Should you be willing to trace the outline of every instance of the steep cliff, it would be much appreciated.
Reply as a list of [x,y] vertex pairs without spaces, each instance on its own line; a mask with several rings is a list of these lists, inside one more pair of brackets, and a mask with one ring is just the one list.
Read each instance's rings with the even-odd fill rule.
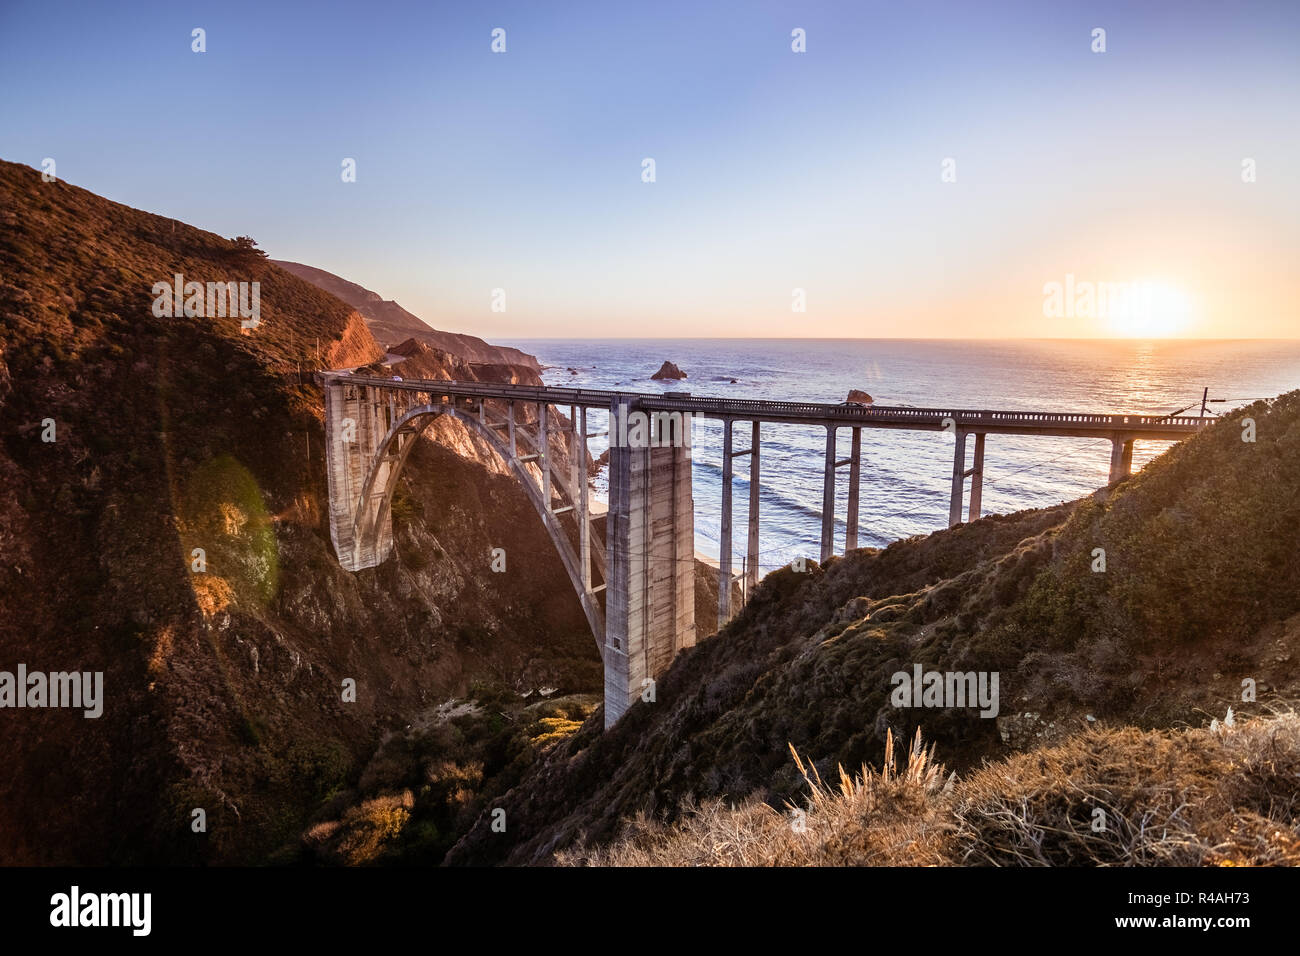
[[378,361],[384,357],[383,350],[374,339],[363,317],[359,312],[353,311],[348,316],[346,323],[337,340],[331,341],[321,357],[325,367],[333,369],[362,366]]
[[[397,553],[381,567],[354,575],[338,569],[322,519],[325,497],[321,396],[311,377],[314,369],[374,362],[382,353],[351,307],[229,239],[103,199],[19,164],[0,163],[0,669],[104,672],[104,715],[94,720],[68,709],[5,710],[0,744],[0,861],[15,863],[263,860],[296,837],[321,803],[353,783],[386,732],[441,701],[477,688],[599,690],[600,661],[575,597],[527,498],[473,443],[422,443],[410,459],[394,507]],[[156,315],[154,285],[182,280],[260,284],[260,323],[244,329],[238,316]],[[493,546],[511,555],[506,573],[487,572]],[[195,810],[206,815],[206,832],[194,832]]]
[[468,363],[499,365],[520,365],[538,372],[539,366],[534,357],[515,348],[492,345],[473,335],[436,330],[392,300],[385,300],[378,294],[355,283],[321,269],[299,263],[273,259],[276,264],[354,307],[364,316],[375,338],[391,350],[394,344],[413,338],[433,348],[444,351]]

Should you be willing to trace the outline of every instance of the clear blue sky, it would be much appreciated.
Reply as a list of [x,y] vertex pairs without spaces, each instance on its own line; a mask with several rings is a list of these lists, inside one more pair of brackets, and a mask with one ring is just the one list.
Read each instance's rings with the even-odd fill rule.
[[[1185,334],[1295,335],[1300,232],[1300,2],[989,3],[580,3],[132,3],[0,1],[0,157],[33,165],[53,156],[61,178],[111,198],[230,236],[250,233],[274,257],[307,262],[368,286],[439,326],[499,337],[709,335],[1084,335],[1116,332],[1096,322],[1044,319],[1042,285],[1071,273],[1093,282],[1157,278],[1173,299],[1197,303]],[[1243,157],[1257,159],[1259,181],[1245,186],[1238,174]],[[808,313],[790,312],[793,287],[807,289]],[[343,158],[357,159],[357,183],[340,182]],[[507,53],[489,51],[494,27],[507,30]],[[1090,51],[1092,28],[1107,30],[1107,53]],[[491,289],[506,289],[507,312],[490,312]],[[206,29],[207,53],[191,53],[192,28]],[[642,158],[656,160],[657,183],[641,183]],[[794,27],[807,30],[807,53],[790,51]],[[957,182],[940,182],[943,158],[956,159]]]

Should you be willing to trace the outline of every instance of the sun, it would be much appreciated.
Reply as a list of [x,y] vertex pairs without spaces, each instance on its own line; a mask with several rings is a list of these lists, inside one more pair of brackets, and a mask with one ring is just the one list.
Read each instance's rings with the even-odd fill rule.
[[1115,335],[1132,338],[1157,338],[1177,336],[1193,324],[1197,316],[1197,305],[1194,298],[1178,286],[1160,279],[1142,279],[1128,284],[1122,295],[1116,297],[1113,307],[1107,310],[1107,318]]

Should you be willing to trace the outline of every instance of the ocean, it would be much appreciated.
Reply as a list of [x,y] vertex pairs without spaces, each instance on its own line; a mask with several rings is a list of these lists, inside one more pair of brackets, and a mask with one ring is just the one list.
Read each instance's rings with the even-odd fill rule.
[[[868,392],[878,404],[1019,410],[1034,409],[1108,413],[1167,414],[1189,405],[1197,413],[1205,386],[1216,413],[1300,387],[1300,341],[978,340],[864,340],[786,339],[583,340],[539,339],[506,342],[538,357],[547,384],[649,392],[687,389],[695,395],[840,403],[853,387]],[[950,495],[952,438],[944,433],[863,429],[859,544],[872,547],[946,527]],[[809,426],[764,424],[762,438],[760,571],[764,574],[800,556],[818,556],[825,429]],[[1110,448],[1108,440],[989,435],[986,445],[983,514],[1006,513],[1073,500],[1096,490],[1107,482]],[[715,559],[719,553],[722,425],[697,419],[692,441],[697,552]],[[733,482],[735,571],[739,573],[746,548],[748,461],[737,458]],[[837,478],[836,552],[843,552],[847,501],[847,467]],[[1167,448],[1167,442],[1137,442],[1133,463],[1135,471]],[[689,375],[682,382],[657,382],[649,378],[668,359]],[[748,448],[749,426],[736,427],[734,449]],[[605,416],[589,414],[588,431],[605,431]],[[848,454],[850,434],[839,430],[840,458]],[[603,438],[589,443],[594,456],[606,447]],[[605,494],[604,473],[596,483],[597,496]]]

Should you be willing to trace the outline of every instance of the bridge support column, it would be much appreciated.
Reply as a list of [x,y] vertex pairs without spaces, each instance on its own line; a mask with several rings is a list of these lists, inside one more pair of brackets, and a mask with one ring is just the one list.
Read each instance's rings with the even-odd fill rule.
[[552,503],[551,484],[551,475],[549,461],[549,450],[548,405],[543,400],[539,405],[538,441],[536,451],[538,458],[537,463],[541,472],[542,492],[544,506],[549,512]]
[[845,546],[846,552],[857,549],[858,545],[859,517],[859,498],[861,443],[861,427],[853,427],[852,435],[847,513],[847,524]]
[[[605,726],[610,728],[639,697],[648,697],[652,681],[660,677],[680,650],[695,644],[693,506],[689,439],[683,435],[680,441],[671,441],[664,447],[629,448],[612,441],[610,452],[610,499],[607,520],[607,584],[605,666]],[[613,421],[626,421],[632,404],[621,395],[612,408]]]
[[1112,438],[1112,448],[1109,473],[1109,484],[1128,476],[1131,472],[1134,439],[1122,434],[1114,434]]
[[971,480],[970,499],[968,515],[968,521],[974,521],[981,517],[982,499],[982,485],[984,470],[984,451],[986,434],[981,432],[975,435],[973,467],[970,472]]
[[760,516],[759,503],[760,481],[760,423],[756,420],[752,424],[752,433],[750,459],[748,523],[745,594],[747,602],[758,580],[759,539],[760,531],[759,520]]
[[[351,572],[377,566],[392,550],[391,520],[386,513],[373,545],[366,544],[354,525],[354,521],[370,467],[377,457],[388,429],[387,406],[371,387],[330,382],[326,388],[325,405],[325,430],[329,492],[330,535],[342,568]],[[383,496],[372,491],[370,500],[361,504],[363,520],[373,526],[379,519]],[[381,461],[379,479],[373,487],[380,489],[385,486],[388,470],[395,466],[395,461]]]
[[577,491],[578,515],[579,556],[581,567],[581,584],[584,592],[590,592],[592,583],[591,572],[590,538],[588,489],[589,481],[586,473],[587,451],[587,408],[583,406],[578,410],[581,438],[573,453],[579,462],[579,477]]
[[724,627],[730,618],[730,605],[732,574],[733,462],[733,423],[730,418],[723,421],[724,429],[723,448],[721,516],[719,546],[718,599],[718,629]]
[[961,523],[961,514],[964,494],[965,458],[967,432],[958,428],[955,432],[955,444],[950,503],[949,528]]
[[834,522],[836,451],[836,426],[827,426],[827,433],[822,508],[822,520],[820,550],[820,561],[824,563],[834,552],[833,532]]

